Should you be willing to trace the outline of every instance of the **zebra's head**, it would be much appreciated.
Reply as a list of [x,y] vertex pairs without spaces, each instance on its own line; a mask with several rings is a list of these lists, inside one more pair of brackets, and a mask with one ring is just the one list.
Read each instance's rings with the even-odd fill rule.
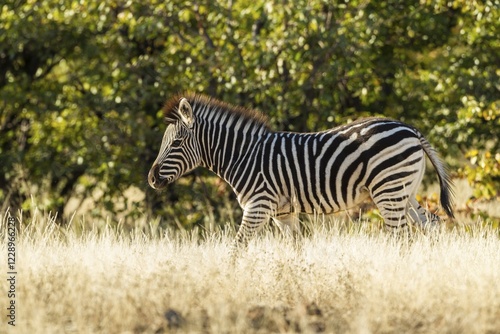
[[164,134],[159,153],[148,174],[148,181],[150,186],[155,189],[160,189],[180,178],[184,174],[196,168],[200,163],[200,154],[196,139],[194,135],[194,117],[192,108],[187,99],[181,98],[179,103],[165,110],[165,118],[167,123],[167,127]]

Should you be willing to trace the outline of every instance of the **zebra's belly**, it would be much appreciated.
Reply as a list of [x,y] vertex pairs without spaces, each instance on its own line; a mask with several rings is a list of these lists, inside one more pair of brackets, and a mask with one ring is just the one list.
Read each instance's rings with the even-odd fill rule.
[[279,201],[277,213],[281,215],[292,213],[300,213],[315,214],[320,213],[325,214],[329,214],[352,208],[362,203],[370,197],[369,192],[365,186],[360,186],[345,202],[338,199],[326,198],[318,194],[309,194],[305,196],[298,197],[297,195],[293,196],[282,196]]

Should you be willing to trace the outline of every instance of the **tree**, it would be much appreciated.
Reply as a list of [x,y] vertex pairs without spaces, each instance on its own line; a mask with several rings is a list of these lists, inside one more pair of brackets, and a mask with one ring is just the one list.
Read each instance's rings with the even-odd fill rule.
[[498,96],[499,2],[459,1],[394,1],[368,2],[286,1],[190,2],[175,0],[166,2],[148,1],[135,2],[107,1],[46,0],[4,4],[0,13],[0,146],[0,198],[6,208],[29,208],[32,194],[41,208],[61,212],[70,198],[95,196],[101,206],[115,212],[125,190],[133,185],[145,192],[146,198],[133,204],[135,216],[154,213],[187,225],[205,222],[205,215],[195,212],[211,212],[224,221],[231,218],[216,208],[222,195],[230,203],[234,199],[228,188],[204,171],[198,171],[159,195],[147,188],[146,175],[157,153],[164,128],[160,111],[165,99],[175,92],[188,90],[206,93],[234,104],[256,108],[268,115],[273,127],[280,130],[308,131],[325,129],[362,116],[383,115],[400,119],[419,127],[477,187],[477,197],[499,196],[499,101]]

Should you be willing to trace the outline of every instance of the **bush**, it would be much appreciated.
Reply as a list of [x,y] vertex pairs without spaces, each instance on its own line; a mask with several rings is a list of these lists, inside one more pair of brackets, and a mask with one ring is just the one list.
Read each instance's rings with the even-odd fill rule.
[[[172,220],[180,214],[218,206],[221,195],[225,202],[233,200],[229,188],[202,170],[160,195],[147,188],[146,175],[159,147],[163,129],[160,112],[164,100],[177,91],[190,90],[209,94],[234,104],[257,108],[269,116],[275,129],[299,131],[322,130],[365,115],[383,115],[400,119],[417,126],[477,188],[477,196],[493,197],[499,188],[498,161],[500,126],[498,91],[499,6],[477,1],[378,2],[352,1],[347,4],[313,1],[276,3],[262,0],[233,2],[146,1],[136,2],[107,1],[45,0],[34,2],[13,2],[3,5],[0,12],[0,156],[2,163],[0,177],[0,200],[12,209],[30,206],[32,194],[42,209],[61,212],[70,198],[97,197],[95,202],[113,211],[126,189],[133,185],[145,192],[145,200],[137,200],[130,211],[134,216],[153,212]],[[191,218],[189,223],[203,223],[204,216]],[[472,164],[462,165],[465,156]],[[224,215],[221,220],[234,219]]]

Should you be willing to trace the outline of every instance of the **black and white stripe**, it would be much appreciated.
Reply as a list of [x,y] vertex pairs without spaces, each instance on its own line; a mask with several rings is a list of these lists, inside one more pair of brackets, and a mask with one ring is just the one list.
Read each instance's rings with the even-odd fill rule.
[[437,172],[441,188],[441,204],[449,217],[453,217],[450,180],[444,165],[430,145],[417,129],[397,121],[383,118],[367,118],[323,132],[309,133],[276,132],[269,129],[263,116],[255,111],[232,106],[201,95],[188,94],[184,97],[176,96],[167,103],[164,110],[167,126],[159,154],[149,174],[149,183],[154,188],[160,188],[198,166],[203,166],[213,171],[231,185],[243,210],[243,220],[237,235],[237,243],[244,243],[259,228],[272,217],[285,231],[294,231],[297,227],[296,214],[300,212],[328,214],[353,207],[370,197],[379,209],[387,227],[402,229],[407,225],[408,219],[422,225],[435,222],[438,218],[421,207],[414,198],[425,171],[425,155],[429,157]]

